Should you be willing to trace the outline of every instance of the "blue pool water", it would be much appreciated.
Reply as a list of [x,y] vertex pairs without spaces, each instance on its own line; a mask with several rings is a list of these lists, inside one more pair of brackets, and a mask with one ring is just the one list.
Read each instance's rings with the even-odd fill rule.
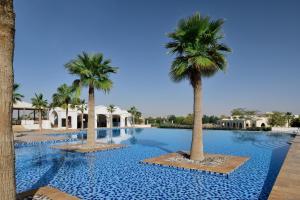
[[[211,175],[196,171],[191,171],[143,164],[139,162],[144,159],[180,150],[189,150],[191,138],[191,130],[167,129],[116,129],[112,130],[97,130],[98,141],[128,144],[127,148],[108,151],[84,154],[80,153],[66,152],[49,148],[52,144],[16,145],[16,163],[17,193],[47,185],[54,187],[83,199],[267,199],[289,147],[290,136],[286,134],[270,134],[259,132],[223,131],[204,130],[204,146],[206,152],[251,157],[246,163],[227,177],[219,175]],[[68,134],[70,138],[79,138],[79,142],[86,137],[86,134]]]

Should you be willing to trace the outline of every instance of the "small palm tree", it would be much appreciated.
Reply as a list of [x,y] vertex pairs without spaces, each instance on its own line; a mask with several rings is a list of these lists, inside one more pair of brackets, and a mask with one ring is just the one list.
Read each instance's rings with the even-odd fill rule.
[[81,130],[83,130],[83,117],[84,113],[87,109],[86,103],[84,99],[76,98],[76,97],[72,99],[71,104],[71,108],[75,109],[73,108],[75,108],[79,111],[81,112]]
[[113,121],[113,116],[112,115],[116,109],[116,107],[112,104],[110,104],[107,108],[108,113],[110,113],[110,128],[112,128],[112,127],[113,123],[112,125]]
[[47,100],[45,100],[42,93],[38,94],[35,93],[35,97],[31,98],[32,104],[35,108],[39,110],[39,121],[40,131],[42,131],[42,122],[43,110],[47,108],[47,104],[48,104]]
[[135,119],[137,116],[137,115],[139,112],[135,106],[133,106],[128,110],[129,114],[130,112],[132,116],[132,121],[134,127],[135,125]]
[[117,68],[111,66],[111,61],[104,58],[101,53],[91,54],[90,55],[84,52],[80,55],[78,55],[76,59],[72,60],[65,65],[66,69],[72,74],[76,75],[80,78],[74,81],[74,85],[85,86],[83,87],[88,87],[88,128],[87,145],[95,145],[95,119],[94,121],[95,113],[95,103],[94,90],[96,89],[104,91],[106,93],[108,93],[112,87],[112,82],[110,79],[110,74],[117,72]]
[[290,123],[291,121],[294,117],[292,113],[290,112],[286,112],[287,123],[288,127],[290,127]]
[[13,86],[13,102],[14,104],[18,102],[16,101],[21,101],[24,96],[22,94],[18,93],[18,88],[19,90],[20,85],[16,83],[14,83]]
[[74,94],[74,88],[69,86],[66,84],[62,84],[61,86],[57,88],[57,92],[52,96],[53,105],[60,107],[61,107],[66,110],[66,129],[68,129],[69,123],[68,116],[69,106],[71,103],[72,98]]
[[194,115],[192,139],[190,160],[204,160],[202,133],[202,101],[202,77],[212,77],[216,72],[225,70],[226,64],[225,53],[231,51],[229,47],[219,41],[223,38],[221,31],[224,21],[220,19],[214,21],[207,17],[200,15],[200,13],[196,13],[196,14],[186,19],[180,20],[175,31],[167,35],[172,40],[166,44],[166,48],[169,49],[171,54],[175,54],[176,57],[172,63],[170,71],[170,77],[175,82],[179,82],[183,80],[188,80],[192,86],[194,91],[194,105],[193,107]]

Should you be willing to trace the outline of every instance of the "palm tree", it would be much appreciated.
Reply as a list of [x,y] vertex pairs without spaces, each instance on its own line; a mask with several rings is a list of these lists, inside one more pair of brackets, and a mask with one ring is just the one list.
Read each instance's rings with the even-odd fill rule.
[[0,93],[0,103],[1,107],[0,112],[0,139],[1,143],[0,148],[0,164],[1,168],[0,173],[0,189],[1,199],[12,200],[16,200],[15,167],[15,163],[14,148],[13,139],[14,137],[12,129],[12,110],[13,78],[13,64],[14,46],[15,24],[15,15],[13,7],[13,0],[1,0],[0,7],[0,39],[1,43],[0,48]]
[[35,97],[31,98],[32,104],[35,108],[39,110],[39,121],[40,131],[42,131],[42,119],[43,113],[42,113],[45,108],[47,108],[47,100],[45,100],[42,93],[38,94],[35,93]]
[[14,104],[18,102],[16,101],[21,101],[24,96],[22,94],[18,93],[18,90],[20,86],[19,84],[14,83],[13,86],[13,102]]
[[107,108],[108,113],[110,113],[110,129],[111,127],[110,132],[110,141],[111,145],[113,142],[112,138],[113,134],[113,129],[112,131],[113,123],[113,115],[112,115],[114,112],[116,108],[113,104],[110,104]]
[[113,116],[112,115],[116,109],[116,107],[112,104],[110,104],[107,108],[108,113],[110,113],[110,128],[112,128],[112,127],[113,123],[112,125],[113,121]]
[[76,98],[76,97],[72,99],[71,104],[71,108],[75,108],[79,111],[81,112],[81,130],[83,130],[83,119],[84,111],[86,111],[87,110],[86,103],[84,99]]
[[95,103],[94,90],[96,89],[104,91],[105,93],[109,92],[112,87],[113,82],[110,80],[109,75],[117,72],[117,68],[111,66],[111,61],[104,58],[101,53],[91,54],[90,55],[84,52],[82,54],[77,56],[77,58],[72,60],[65,65],[66,69],[72,74],[77,75],[80,79],[75,80],[73,84],[81,86],[88,87],[88,126],[87,145],[95,145],[95,119],[94,121],[95,115]]
[[172,63],[170,71],[170,77],[175,82],[179,82],[186,79],[189,80],[193,88],[194,96],[194,105],[193,107],[194,115],[192,139],[190,160],[204,160],[202,133],[202,99],[202,77],[210,77],[220,70],[225,70],[226,66],[226,62],[225,53],[231,51],[229,47],[219,41],[223,38],[221,31],[224,21],[220,19],[213,21],[209,17],[201,16],[199,12],[192,16],[185,19],[180,20],[176,29],[174,32],[168,34],[168,37],[172,40],[166,44],[166,48],[169,49],[171,54],[175,54],[176,57]]
[[290,127],[290,123],[291,121],[294,117],[292,113],[290,112],[286,112],[287,123],[288,127]]
[[139,112],[135,106],[133,106],[128,110],[129,114],[130,112],[132,116],[132,121],[134,127],[135,125],[135,118],[138,113]]
[[52,99],[54,105],[61,107],[66,110],[66,129],[68,129],[69,123],[68,116],[69,106],[73,97],[74,93],[74,88],[65,84],[63,84],[57,88],[57,92],[53,94]]

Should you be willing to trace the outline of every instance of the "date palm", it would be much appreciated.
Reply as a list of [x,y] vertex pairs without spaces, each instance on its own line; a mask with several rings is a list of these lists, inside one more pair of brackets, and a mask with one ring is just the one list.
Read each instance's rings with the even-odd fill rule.
[[22,94],[18,93],[18,90],[20,86],[19,84],[14,83],[13,86],[13,102],[14,104],[18,102],[16,101],[21,101],[24,96]]
[[42,93],[38,94],[35,93],[35,97],[31,98],[32,103],[33,107],[34,107],[39,110],[39,121],[40,131],[42,131],[42,122],[43,110],[47,108],[47,100],[45,100]]
[[132,106],[128,111],[132,116],[132,121],[134,127],[135,125],[135,119],[138,113],[139,112],[135,106]]
[[12,110],[13,78],[13,63],[14,47],[15,25],[15,15],[13,5],[13,0],[1,0],[0,7],[0,70],[0,108],[0,143],[1,141],[0,150],[0,192],[1,199],[10,200],[16,200],[15,168],[14,144],[13,141],[14,135],[12,129],[12,115],[11,117]]
[[112,104],[110,104],[107,108],[108,113],[110,113],[110,128],[112,128],[113,124],[112,125],[113,121],[113,115],[112,115],[116,109],[116,107]]
[[189,80],[189,81],[193,88],[194,98],[193,112],[194,118],[193,124],[192,141],[190,153],[190,159],[195,160],[204,160],[202,130],[202,77],[212,77],[216,72],[225,70],[226,66],[226,62],[225,53],[232,50],[220,41],[223,37],[221,30],[224,23],[223,19],[211,20],[210,17],[200,15],[200,13],[197,13],[192,16],[185,19],[180,20],[177,27],[174,32],[168,34],[168,36],[171,40],[166,46],[170,53],[176,55],[175,59],[173,60],[169,74],[171,79],[175,82],[179,82],[183,80]]
[[76,58],[65,64],[66,69],[72,74],[76,75],[80,78],[74,81],[74,85],[77,85],[81,87],[88,87],[88,125],[87,144],[93,146],[91,145],[95,145],[95,96],[94,98],[95,89],[105,91],[103,92],[108,93],[112,87],[113,83],[110,79],[110,75],[117,72],[117,68],[111,66],[111,60],[105,59],[101,53],[92,54],[88,54],[84,52],[76,57]]
[[74,93],[74,88],[65,84],[63,84],[57,88],[57,92],[53,94],[52,99],[54,105],[57,106],[62,107],[66,112],[66,129],[68,129],[69,123],[68,116],[69,106],[73,97]]
[[84,99],[76,98],[76,97],[72,99],[71,104],[71,108],[75,108],[79,111],[81,112],[81,130],[83,130],[83,117],[84,113],[87,109],[85,100]]
[[115,112],[116,108],[113,104],[110,104],[107,108],[108,113],[110,113],[110,129],[111,127],[110,132],[110,141],[111,145],[113,142],[112,138],[113,134],[113,129],[112,131],[113,123],[113,115],[111,115]]

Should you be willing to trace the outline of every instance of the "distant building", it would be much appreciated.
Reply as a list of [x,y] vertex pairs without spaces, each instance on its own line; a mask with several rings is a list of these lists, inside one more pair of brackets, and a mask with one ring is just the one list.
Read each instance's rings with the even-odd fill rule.
[[264,116],[250,116],[244,117],[236,116],[232,116],[228,118],[224,118],[220,120],[219,120],[218,124],[220,127],[234,129],[241,129],[254,128],[258,127],[260,128],[269,127],[268,120],[268,118]]
[[[267,113],[259,115],[247,116],[231,116],[227,118],[222,118],[222,119],[218,121],[218,125],[223,128],[236,129],[258,128],[270,127],[269,123],[268,122],[268,115],[272,114],[272,112],[267,112]],[[286,124],[281,128],[287,128],[288,126],[288,122],[286,122]],[[293,115],[294,118],[296,118],[299,116],[297,115]]]
[[[102,105],[97,105],[99,106],[95,106],[95,128],[124,127],[131,127],[132,122],[132,118],[130,113],[126,110],[122,110],[121,108],[115,106],[115,110],[112,114],[112,127],[110,124],[110,116],[111,114],[107,111],[107,107]],[[57,108],[51,109],[49,112],[49,118],[51,125],[51,127],[56,128],[61,128],[66,127],[67,123],[66,118],[66,113],[65,109],[58,107]],[[68,127],[72,129],[77,129],[81,128],[81,112],[76,109],[73,109],[69,108],[68,115]],[[83,118],[83,128],[87,128],[88,120],[88,112],[87,109],[84,113]]]
[[[77,129],[81,128],[81,112],[76,109],[69,108],[68,115],[68,120],[66,120],[66,113],[65,109],[58,107],[51,109],[45,109],[44,113],[42,120],[42,127],[45,129],[58,129],[65,128],[67,124],[69,129]],[[38,117],[39,111],[30,103],[21,101],[13,105],[13,121],[15,125],[22,125],[26,129],[39,129],[39,124]],[[123,110],[119,107],[115,107],[115,110],[112,114],[112,127],[132,127],[132,116],[127,110]],[[111,114],[107,112],[107,107],[100,105],[95,106],[95,128],[110,128],[110,118]],[[86,109],[83,116],[83,128],[87,128],[88,116],[88,112]]]

